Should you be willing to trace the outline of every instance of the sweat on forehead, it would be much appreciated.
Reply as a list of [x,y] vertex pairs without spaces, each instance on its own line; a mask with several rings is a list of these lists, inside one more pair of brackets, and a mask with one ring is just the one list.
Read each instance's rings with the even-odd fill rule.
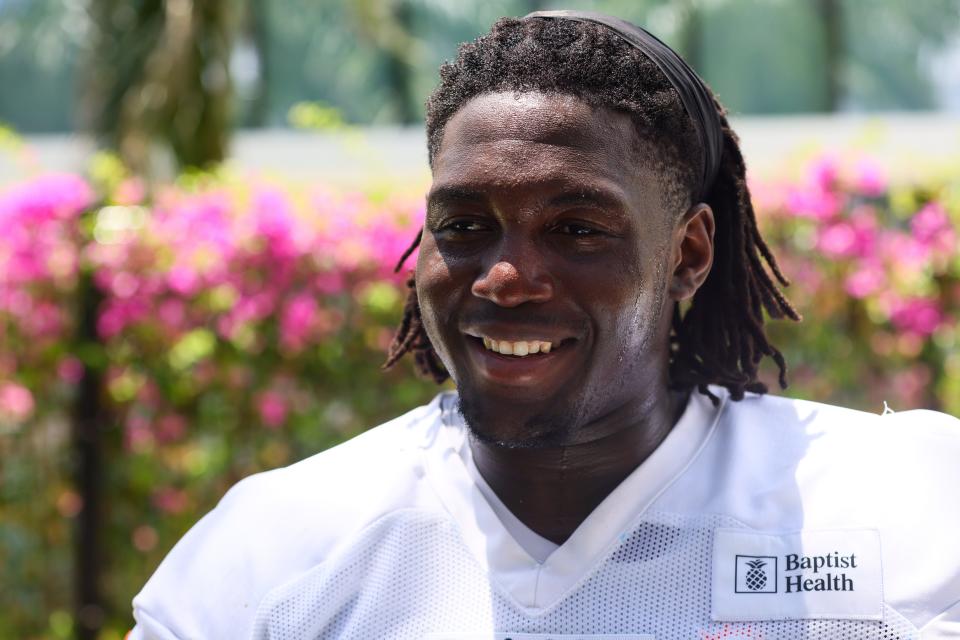
[[[605,110],[601,117],[595,117],[598,109],[569,94],[550,95],[550,102],[543,101],[541,92],[523,92],[511,91],[483,94],[473,98],[453,116],[452,120],[465,117],[465,112],[473,112],[472,127],[458,130],[460,144],[481,143],[488,139],[494,128],[500,136],[506,131],[516,139],[561,146],[572,144],[592,146],[622,145],[631,138],[631,124],[628,115]],[[444,127],[445,139],[449,140],[448,127]],[[475,115],[482,108],[484,116],[479,118]]]
[[[658,210],[665,210],[679,216],[688,206],[685,192],[677,187],[671,175],[661,172],[657,150],[648,142],[639,140],[628,114],[603,107],[594,107],[574,96],[533,91],[524,93],[510,91],[484,94],[473,98],[450,119],[445,128],[442,142],[433,164],[434,187],[472,184],[477,188],[509,187],[513,185],[564,184],[570,189],[591,191],[620,190],[624,184],[644,191],[644,202],[654,195]],[[677,203],[678,192],[685,200]],[[506,184],[492,184],[493,179]]]

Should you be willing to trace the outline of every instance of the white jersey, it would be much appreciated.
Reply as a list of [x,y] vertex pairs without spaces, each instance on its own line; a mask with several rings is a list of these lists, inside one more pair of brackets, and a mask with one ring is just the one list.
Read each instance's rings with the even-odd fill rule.
[[911,411],[881,416],[808,402],[753,395],[737,403],[723,397],[719,407],[694,392],[681,419],[657,450],[600,504],[564,544],[532,553],[516,522],[506,524],[470,470],[467,439],[452,392],[337,447],[286,468],[256,475],[241,482],[179,542],[134,601],[134,640],[213,639],[299,640],[320,638],[389,639],[769,640],[960,639],[960,421],[931,411]]

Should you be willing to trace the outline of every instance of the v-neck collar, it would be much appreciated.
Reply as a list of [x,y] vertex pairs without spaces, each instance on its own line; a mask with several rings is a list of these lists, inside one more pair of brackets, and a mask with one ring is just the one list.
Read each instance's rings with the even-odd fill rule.
[[423,441],[425,464],[428,478],[446,508],[458,525],[468,548],[496,585],[519,606],[534,614],[548,610],[580,583],[648,508],[693,462],[711,435],[726,402],[726,395],[721,393],[722,403],[716,408],[704,395],[693,392],[681,417],[660,446],[598,505],[566,541],[541,564],[531,557],[509,533],[470,475],[461,455],[462,447],[468,446],[466,428],[456,409],[458,400],[454,392],[440,397],[442,426]]
[[510,535],[527,553],[539,563],[543,564],[548,557],[559,548],[558,544],[542,536],[531,529],[512,513],[488,484],[477,468],[472,453],[472,446],[462,446],[459,451],[471,478]]

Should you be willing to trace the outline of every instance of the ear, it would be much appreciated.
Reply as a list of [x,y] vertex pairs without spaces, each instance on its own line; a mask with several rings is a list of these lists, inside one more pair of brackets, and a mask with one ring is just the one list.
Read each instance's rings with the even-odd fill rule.
[[676,301],[691,299],[708,276],[713,262],[715,221],[712,209],[706,203],[699,203],[694,205],[682,216],[675,229],[671,264],[673,268],[669,289],[670,297]]

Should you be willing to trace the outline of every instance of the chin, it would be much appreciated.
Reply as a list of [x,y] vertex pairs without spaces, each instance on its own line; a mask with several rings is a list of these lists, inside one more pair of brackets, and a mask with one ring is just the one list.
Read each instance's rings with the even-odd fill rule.
[[472,435],[484,443],[510,449],[539,449],[559,447],[569,443],[575,429],[575,417],[578,413],[571,407],[559,407],[555,405],[551,411],[528,406],[519,411],[512,410],[501,402],[480,398],[466,390],[460,390],[458,409]]

